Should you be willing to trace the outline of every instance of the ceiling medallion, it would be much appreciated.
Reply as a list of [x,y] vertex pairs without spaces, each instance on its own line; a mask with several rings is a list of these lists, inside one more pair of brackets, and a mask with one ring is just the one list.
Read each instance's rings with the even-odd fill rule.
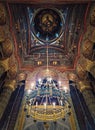
[[62,24],[63,22],[61,16],[61,12],[59,10],[55,9],[38,9],[34,15],[32,25],[31,23],[32,29],[34,31],[32,31],[35,37],[39,40],[46,43],[49,43],[54,41],[61,35],[62,29],[63,24]]

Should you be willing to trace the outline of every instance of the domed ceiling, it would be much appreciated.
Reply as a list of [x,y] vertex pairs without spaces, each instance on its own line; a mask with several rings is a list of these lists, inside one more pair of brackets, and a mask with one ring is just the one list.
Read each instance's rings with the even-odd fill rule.
[[57,39],[60,35],[62,28],[62,26],[64,22],[61,17],[61,13],[60,15],[59,12],[57,10],[51,9],[41,9],[39,10],[38,8],[37,13],[33,14],[35,15],[32,21],[31,22],[32,29],[34,34],[36,38],[38,38],[39,41],[41,41],[46,44],[51,43]]
[[47,47],[48,49],[48,63],[49,67],[55,67],[55,69],[57,69],[61,71],[70,70],[74,70],[76,65],[76,63],[80,54],[80,43],[84,34],[86,15],[87,17],[87,4],[69,4],[57,5],[41,6],[37,4],[36,5],[28,4],[22,4],[18,3],[18,4],[9,3],[8,5],[9,9],[10,25],[15,45],[15,51],[17,59],[19,63],[19,69],[24,70],[35,70],[33,69],[41,66],[46,67],[47,63]]

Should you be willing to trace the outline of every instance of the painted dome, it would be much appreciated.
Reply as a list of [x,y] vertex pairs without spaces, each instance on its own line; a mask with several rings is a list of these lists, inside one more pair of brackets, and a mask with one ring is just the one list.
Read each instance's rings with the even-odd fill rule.
[[62,18],[59,16],[61,15],[60,12],[54,9],[55,10],[51,9],[40,9],[39,11],[38,9],[34,16],[33,20],[33,24],[31,25],[35,36],[41,41],[45,42],[49,42],[53,41],[57,39],[61,33],[62,29]]

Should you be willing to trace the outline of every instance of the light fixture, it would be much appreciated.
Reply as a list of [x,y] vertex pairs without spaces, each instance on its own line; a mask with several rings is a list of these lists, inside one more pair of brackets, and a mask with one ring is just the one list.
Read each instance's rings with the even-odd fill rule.
[[27,117],[31,116],[33,119],[37,121],[38,120],[45,122],[51,121],[55,121],[54,122],[61,118],[62,119],[63,119],[67,116],[66,115],[70,114],[70,105],[68,97],[69,94],[63,90],[63,91],[58,88],[60,88],[56,80],[51,79],[50,81],[49,78],[45,77],[47,78],[45,78],[39,81],[43,81],[40,83],[39,84],[38,80],[36,85],[40,87],[37,88],[35,85],[35,89],[31,91],[27,92],[26,93],[26,102],[24,111],[25,110],[27,114]]

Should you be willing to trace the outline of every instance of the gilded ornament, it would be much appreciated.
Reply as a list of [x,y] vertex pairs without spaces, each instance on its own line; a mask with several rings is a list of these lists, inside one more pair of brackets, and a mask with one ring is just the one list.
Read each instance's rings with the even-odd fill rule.
[[18,67],[16,60],[13,54],[9,59],[9,64],[8,77],[10,79],[15,79],[17,75]]
[[91,88],[89,82],[85,82],[81,81],[77,84],[79,84],[79,88],[81,92],[82,92],[86,90],[91,90]]
[[82,55],[81,56],[79,60],[79,62],[83,69],[87,71],[90,71],[90,69],[95,63],[92,61],[86,58]]
[[95,43],[95,28],[93,28],[93,29],[89,35],[90,42],[91,41]]
[[3,4],[0,3],[0,25],[4,25],[6,22],[6,12]]
[[17,64],[13,64],[15,65],[10,66],[8,72],[7,76],[8,76],[9,79],[15,79],[17,75]]
[[11,56],[13,52],[13,46],[11,40],[7,38],[5,41],[6,42],[1,43],[0,46],[0,59],[3,60]]
[[91,12],[90,19],[90,24],[93,26],[95,26],[95,7],[94,7]]
[[9,70],[9,58],[8,58],[4,60],[0,60],[0,64],[5,70],[5,71]]
[[4,86],[6,88],[11,88],[9,89],[14,90],[16,86],[16,80],[6,80]]
[[87,41],[86,39],[83,43],[82,50],[82,52],[85,58],[89,58],[87,59],[94,61],[95,59],[95,55],[94,57],[95,53],[94,55],[95,51],[94,48],[95,44],[95,43],[94,43],[87,39]]
[[0,28],[0,43],[4,42],[5,40],[5,34],[4,29],[1,25]]
[[77,73],[79,79],[81,80],[85,80],[87,77],[87,71],[85,71],[85,69],[79,64],[78,64],[76,69],[76,73]]

